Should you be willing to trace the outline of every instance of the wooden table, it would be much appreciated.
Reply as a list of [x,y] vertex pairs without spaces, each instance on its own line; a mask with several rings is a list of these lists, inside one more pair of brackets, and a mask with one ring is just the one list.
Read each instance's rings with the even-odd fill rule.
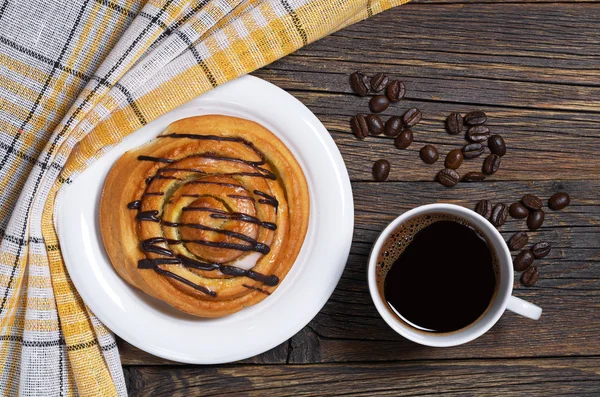
[[[531,0],[491,1],[434,0],[418,1],[380,14],[319,41],[255,73],[290,92],[310,108],[327,127],[344,157],[352,182],[356,217],[353,244],[344,275],[327,305],[300,333],[271,351],[239,363],[217,366],[188,366],[167,362],[120,343],[130,395],[176,396],[237,394],[272,395],[421,395],[443,393],[509,395],[598,395],[600,388],[600,3],[588,1],[535,2]],[[366,284],[366,263],[372,242],[389,221],[410,208],[426,203],[451,202],[472,208],[478,199],[510,203],[531,192],[545,199],[562,189],[572,196],[572,204],[561,212],[548,211],[544,227],[529,236],[534,241],[550,241],[554,248],[548,257],[538,261],[542,276],[533,288],[525,288],[515,279],[515,295],[541,305],[545,311],[538,323],[507,312],[490,332],[474,342],[454,348],[426,348],[410,342],[395,334],[380,318],[371,301]],[[425,143],[435,144],[443,155],[464,142],[462,137],[445,134],[442,122],[451,111],[465,112],[482,108],[489,116],[491,130],[504,136],[509,147],[500,171],[486,182],[445,188],[433,180],[442,162],[429,167],[419,160],[418,151]],[[351,94],[347,75],[357,69],[369,73],[383,71],[406,82],[408,98],[388,109],[383,115],[398,115],[414,105],[423,111],[423,121],[414,128],[415,142],[405,151],[395,149],[390,138],[381,136],[359,141],[350,133],[349,120],[356,112],[365,112],[368,100]],[[388,181],[376,184],[370,174],[374,160],[387,158],[393,166]],[[500,230],[505,237],[525,228],[524,221],[509,220]],[[464,164],[459,171],[476,170],[482,161]]]

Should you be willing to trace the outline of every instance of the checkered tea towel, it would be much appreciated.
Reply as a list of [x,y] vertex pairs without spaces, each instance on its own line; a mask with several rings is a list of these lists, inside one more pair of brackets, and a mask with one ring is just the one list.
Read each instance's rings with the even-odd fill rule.
[[268,64],[321,37],[408,0],[148,0],[0,0],[0,237],[0,393],[10,396],[103,396],[126,395],[126,387],[114,337],[85,306],[70,280],[62,259],[54,225],[54,202],[62,187],[72,182],[80,172],[129,133],[211,88]]

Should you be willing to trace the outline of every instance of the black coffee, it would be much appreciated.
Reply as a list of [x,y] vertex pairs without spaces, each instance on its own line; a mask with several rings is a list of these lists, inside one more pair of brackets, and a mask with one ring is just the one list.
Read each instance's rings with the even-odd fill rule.
[[484,235],[463,219],[443,214],[431,214],[417,217],[406,222],[395,230],[383,246],[378,259],[378,277],[379,291],[387,302],[391,310],[410,326],[425,331],[442,333],[456,331],[473,323],[485,313],[496,293],[497,277],[496,257]]

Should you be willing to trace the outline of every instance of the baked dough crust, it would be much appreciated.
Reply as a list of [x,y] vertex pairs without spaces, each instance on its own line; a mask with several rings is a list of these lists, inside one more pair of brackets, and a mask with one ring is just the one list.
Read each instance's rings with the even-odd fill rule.
[[260,302],[276,289],[292,267],[304,242],[309,220],[309,197],[308,186],[301,167],[282,141],[260,124],[240,118],[218,115],[209,115],[187,118],[174,122],[154,140],[122,155],[112,168],[105,181],[100,204],[100,228],[106,252],[119,275],[130,284],[182,311],[201,317],[222,317]]

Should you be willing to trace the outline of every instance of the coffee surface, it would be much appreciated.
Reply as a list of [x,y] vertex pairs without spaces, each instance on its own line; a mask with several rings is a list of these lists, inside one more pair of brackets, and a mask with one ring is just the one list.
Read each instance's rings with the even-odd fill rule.
[[425,331],[442,333],[459,330],[475,322],[488,308],[496,292],[497,278],[496,257],[484,235],[464,220],[446,214],[431,214],[411,219],[394,231],[382,248],[378,258],[378,277],[379,291],[394,313],[409,325]]

